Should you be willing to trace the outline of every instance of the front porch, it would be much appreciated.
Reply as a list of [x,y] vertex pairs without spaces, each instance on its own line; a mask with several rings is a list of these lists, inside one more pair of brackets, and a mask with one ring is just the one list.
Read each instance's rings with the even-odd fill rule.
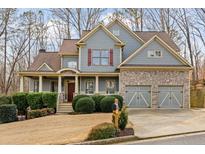
[[71,104],[72,101],[74,96],[78,94],[88,94],[86,95],[101,94],[105,95],[118,94],[119,92],[119,74],[117,73],[103,73],[99,74],[93,73],[80,73],[68,71],[62,71],[64,72],[54,73],[53,74],[49,73],[46,74],[42,72],[40,72],[37,74],[32,73],[28,74],[20,74],[20,92],[24,92],[24,79],[25,77],[29,78],[29,92],[58,92],[57,112],[67,112],[68,109],[72,109]]

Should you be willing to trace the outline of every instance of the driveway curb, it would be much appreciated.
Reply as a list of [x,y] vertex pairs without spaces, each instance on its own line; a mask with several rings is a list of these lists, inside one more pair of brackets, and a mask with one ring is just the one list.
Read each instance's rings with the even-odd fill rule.
[[205,131],[205,130],[201,130],[197,131],[193,131],[180,133],[179,133],[164,135],[162,135],[150,137],[139,137],[135,136],[139,139],[137,140],[142,140],[153,139],[157,138],[170,137],[174,136],[185,135],[199,133],[204,133]]
[[101,145],[112,144],[124,142],[134,141],[139,140],[139,141],[151,139],[155,139],[159,138],[177,136],[181,135],[185,135],[199,133],[204,133],[205,131],[205,130],[202,130],[198,131],[194,131],[188,132],[178,133],[166,135],[155,136],[151,137],[139,137],[134,135],[121,137],[107,139],[92,141],[87,141],[78,143],[74,143],[74,145]]
[[123,142],[132,141],[138,140],[138,137],[133,135],[129,136],[119,137],[113,138],[100,140],[92,141],[87,141],[73,144],[76,145],[102,145],[111,144]]

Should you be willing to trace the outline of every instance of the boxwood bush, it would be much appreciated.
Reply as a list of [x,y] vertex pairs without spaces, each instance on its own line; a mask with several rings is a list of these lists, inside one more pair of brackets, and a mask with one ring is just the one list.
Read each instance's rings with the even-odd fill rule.
[[88,135],[87,141],[88,140],[95,140],[104,139],[116,137],[116,133],[117,131],[113,124],[111,123],[103,123],[101,124],[100,124],[96,126],[93,128],[92,129]]
[[4,96],[0,96],[0,105],[7,104],[12,104],[12,100],[11,96],[6,96],[2,95]]
[[102,112],[112,112],[112,108],[115,98],[116,97],[111,96],[107,96],[103,98],[100,103],[100,107]]
[[128,113],[126,109],[127,108],[123,108],[121,112],[120,113],[118,123],[118,127],[119,125],[120,130],[124,130],[128,122]]
[[77,102],[80,98],[89,97],[88,95],[76,95],[73,99],[72,103],[72,107],[75,112],[76,112],[76,108],[75,107]]
[[90,113],[94,112],[95,108],[95,104],[94,100],[90,97],[83,97],[85,98],[80,98],[77,102],[75,106],[76,112],[86,113]]
[[21,115],[25,115],[26,113],[26,111],[28,107],[29,106],[26,98],[27,94],[27,93],[20,92],[18,93],[17,93],[12,96],[13,98],[13,103],[16,104],[18,110],[18,114]]
[[94,100],[95,104],[95,112],[101,112],[100,104],[101,100],[106,96],[102,95],[93,95],[90,97]]
[[42,99],[44,106],[45,106],[49,108],[56,108],[57,98],[57,93],[53,92],[43,92],[42,95]]
[[17,120],[17,108],[15,104],[2,104],[4,105],[0,105],[0,123],[5,123],[12,122]]
[[42,109],[44,105],[43,104],[42,97],[42,93],[34,92],[30,93],[27,95],[27,101],[29,105],[32,110],[38,109]]

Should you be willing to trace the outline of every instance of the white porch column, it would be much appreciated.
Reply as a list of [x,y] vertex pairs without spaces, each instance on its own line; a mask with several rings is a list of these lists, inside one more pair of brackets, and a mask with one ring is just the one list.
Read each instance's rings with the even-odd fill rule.
[[62,89],[61,76],[58,76],[58,93],[61,93]]
[[75,76],[75,93],[78,94],[78,76]]
[[43,88],[42,83],[43,85],[42,80],[42,76],[39,76],[39,92],[42,92]]
[[96,83],[95,81],[96,85],[95,83],[95,89],[96,89],[95,93],[99,93],[99,76],[96,76]]
[[20,92],[23,92],[24,90],[24,77],[22,76],[20,76]]

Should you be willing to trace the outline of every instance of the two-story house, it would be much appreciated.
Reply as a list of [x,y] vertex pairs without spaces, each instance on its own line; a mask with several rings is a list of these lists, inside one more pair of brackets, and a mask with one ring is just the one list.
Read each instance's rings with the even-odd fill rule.
[[179,49],[166,32],[143,32],[133,31],[118,18],[107,25],[100,23],[90,31],[83,31],[81,39],[65,39],[62,44],[59,52],[47,52],[44,50],[40,50],[29,70],[19,72],[20,77],[20,91],[23,91],[24,83],[24,76],[29,78],[29,92],[54,91],[59,93],[59,98],[63,99],[63,103],[70,103],[76,94],[121,94],[124,98],[125,102],[129,107],[138,108],[189,108],[190,104],[190,71],[192,68],[188,62],[179,54]]

